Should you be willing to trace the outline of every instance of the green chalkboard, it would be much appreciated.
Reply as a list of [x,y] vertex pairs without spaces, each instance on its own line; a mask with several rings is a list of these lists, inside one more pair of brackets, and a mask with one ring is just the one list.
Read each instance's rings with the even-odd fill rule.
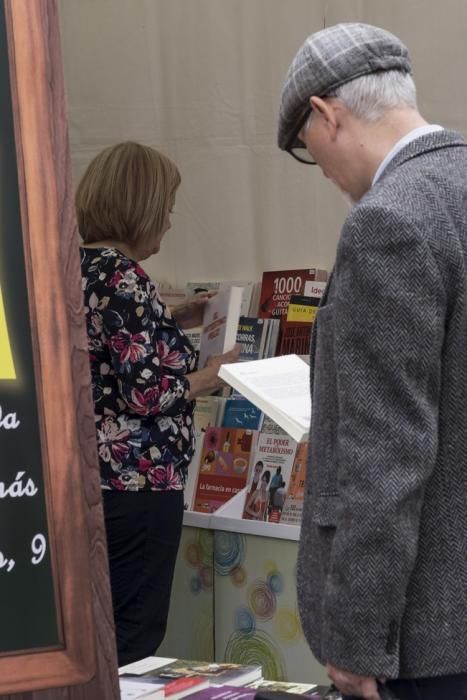
[[[61,638],[55,591],[47,513],[46,481],[42,458],[39,416],[34,368],[34,344],[29,309],[24,250],[20,216],[17,164],[16,159],[4,8],[3,1],[0,5],[0,302],[0,628],[0,654],[59,647]],[[44,256],[47,256],[47,241],[44,239]]]

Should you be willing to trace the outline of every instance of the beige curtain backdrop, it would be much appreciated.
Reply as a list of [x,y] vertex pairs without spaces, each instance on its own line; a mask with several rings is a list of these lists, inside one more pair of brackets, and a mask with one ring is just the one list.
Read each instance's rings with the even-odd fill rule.
[[365,21],[378,24],[400,35],[407,42],[413,57],[421,107],[428,119],[466,132],[467,128],[467,44],[464,37],[467,24],[467,2],[460,0],[61,0],[60,7],[74,179],[78,179],[91,158],[103,147],[131,138],[161,149],[176,161],[184,178],[177,198],[172,229],[163,241],[161,253],[146,263],[146,269],[158,280],[180,286],[190,279],[260,279],[262,270],[295,267],[322,266],[330,270],[346,206],[317,168],[299,164],[276,148],[276,128],[279,94],[289,63],[308,34],[337,21]]

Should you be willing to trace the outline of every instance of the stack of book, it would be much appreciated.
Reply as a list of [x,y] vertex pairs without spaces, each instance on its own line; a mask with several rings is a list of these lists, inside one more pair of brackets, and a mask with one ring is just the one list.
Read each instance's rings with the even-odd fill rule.
[[120,691],[122,700],[177,700],[188,696],[194,700],[261,700],[262,695],[275,691],[304,695],[310,700],[337,700],[341,697],[328,687],[309,684],[268,681],[263,679],[261,666],[240,664],[190,661],[152,656],[119,668]]
[[144,698],[144,700],[178,700],[188,695],[192,696],[214,685],[242,686],[262,679],[262,671],[261,666],[223,663],[201,662],[152,656],[119,668],[120,689],[122,698]]

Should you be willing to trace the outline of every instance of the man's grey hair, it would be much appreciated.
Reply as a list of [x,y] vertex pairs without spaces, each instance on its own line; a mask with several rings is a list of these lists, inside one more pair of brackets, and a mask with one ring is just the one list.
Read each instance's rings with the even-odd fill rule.
[[395,70],[391,70],[365,75],[344,84],[327,96],[338,98],[355,117],[372,122],[380,120],[387,111],[399,107],[417,109],[415,84],[410,74]]

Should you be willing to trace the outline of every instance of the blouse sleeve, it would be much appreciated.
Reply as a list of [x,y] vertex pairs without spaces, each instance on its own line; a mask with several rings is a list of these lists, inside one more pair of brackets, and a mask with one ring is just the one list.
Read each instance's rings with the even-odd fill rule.
[[183,344],[184,335],[173,321],[166,323],[165,307],[159,298],[154,286],[141,268],[134,264],[123,271],[119,269],[106,281],[106,295],[93,301],[102,308],[103,332],[117,381],[121,399],[133,413],[140,415],[176,415],[183,411],[190,386],[186,374],[190,359],[189,349]]

